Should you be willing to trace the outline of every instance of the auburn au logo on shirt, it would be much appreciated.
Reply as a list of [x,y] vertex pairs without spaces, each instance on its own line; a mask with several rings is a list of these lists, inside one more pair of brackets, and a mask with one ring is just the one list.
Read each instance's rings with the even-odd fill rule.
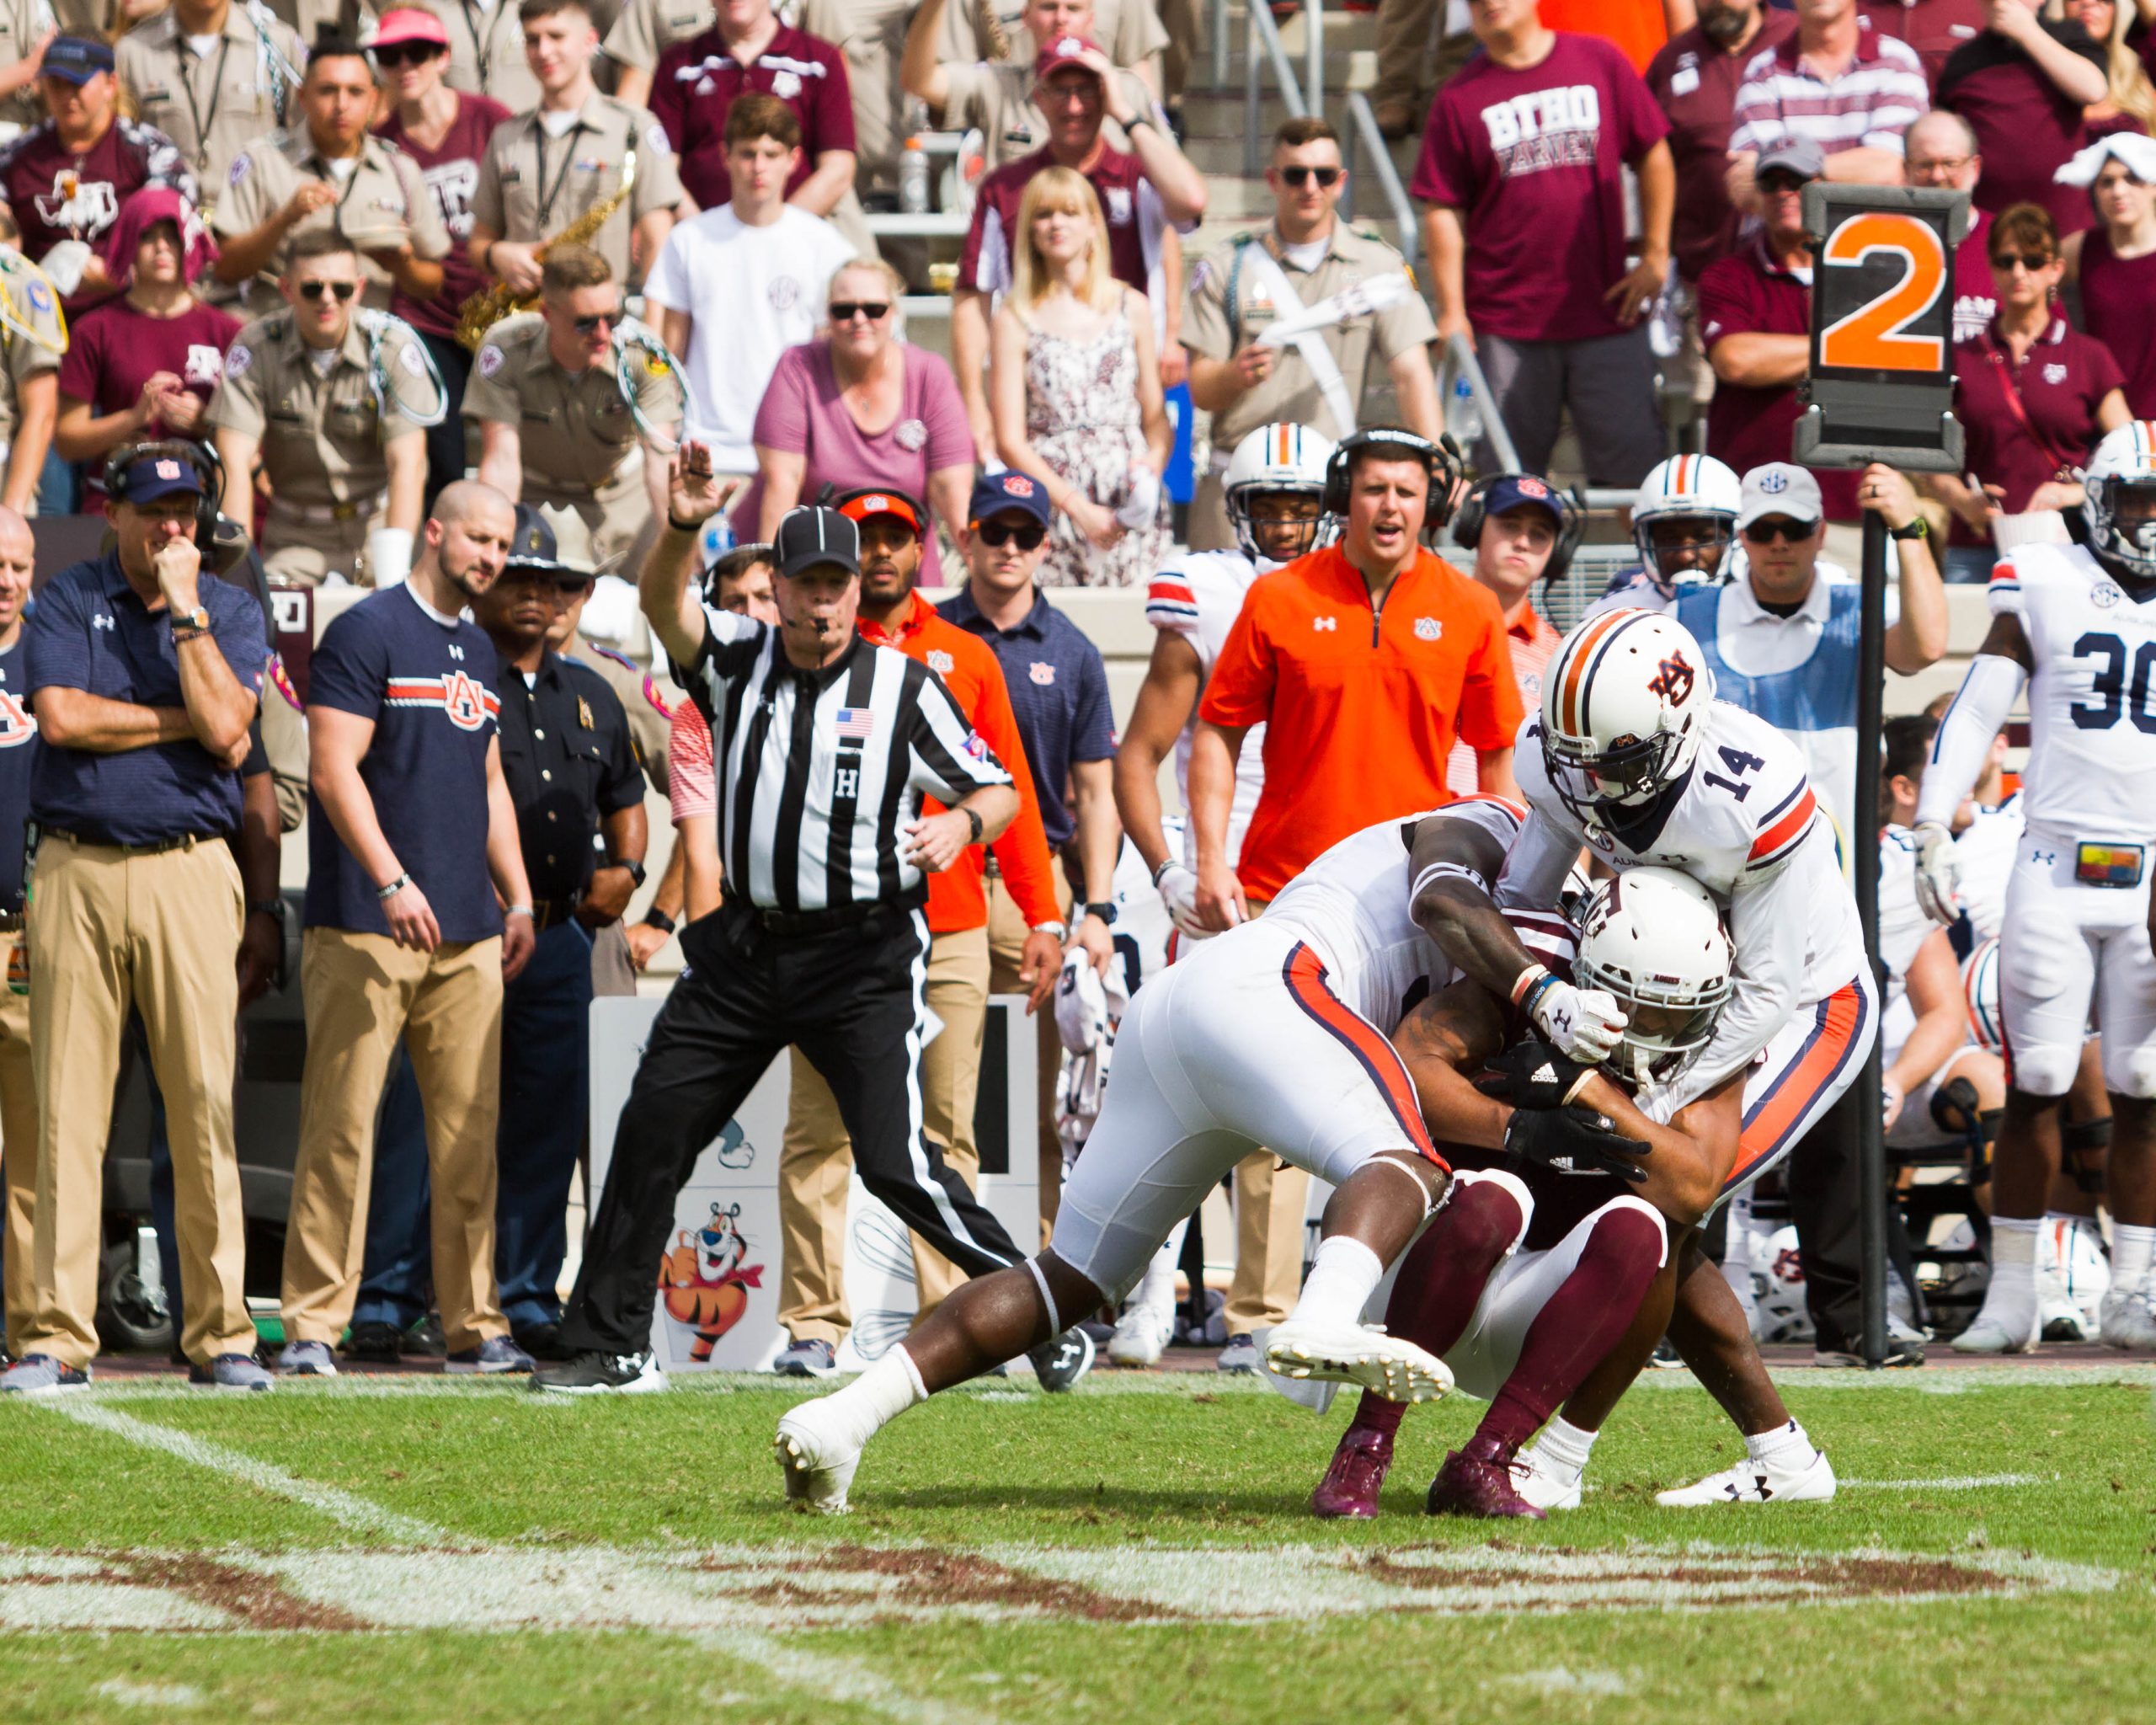
[[440,707],[457,728],[475,732],[488,720],[499,718],[499,699],[461,669],[428,677],[389,679],[386,699],[392,705],[423,708]]
[[29,742],[37,733],[35,719],[20,698],[4,688],[0,688],[0,749],[13,748]]

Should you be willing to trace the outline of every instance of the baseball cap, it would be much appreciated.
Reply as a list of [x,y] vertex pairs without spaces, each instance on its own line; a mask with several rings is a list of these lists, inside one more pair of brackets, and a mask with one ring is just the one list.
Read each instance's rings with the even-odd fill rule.
[[1089,53],[1105,56],[1098,45],[1088,39],[1066,36],[1054,40],[1037,55],[1034,67],[1034,82],[1039,84],[1060,72],[1075,70],[1099,80],[1100,73],[1078,56]]
[[1764,517],[1781,516],[1792,521],[1817,523],[1822,517],[1823,507],[1819,483],[1806,467],[1790,463],[1773,462],[1752,469],[1742,475],[1737,528],[1741,530]]
[[1498,515],[1523,506],[1538,507],[1546,511],[1559,526],[1563,525],[1565,509],[1547,482],[1534,474],[1507,475],[1492,485],[1484,498],[1485,517]]
[[115,67],[113,47],[104,42],[72,36],[61,36],[55,39],[45,49],[40,75],[61,78],[79,87],[85,84],[100,72],[111,73]]
[[204,488],[202,475],[194,462],[174,454],[152,452],[131,462],[125,470],[122,489],[126,502],[142,505],[180,492],[201,496]]
[[415,8],[399,8],[383,13],[374,29],[364,36],[362,45],[370,50],[410,43],[422,43],[448,49],[451,43],[444,24],[434,14]]
[[894,489],[866,489],[846,493],[836,500],[835,506],[839,512],[858,525],[877,516],[889,515],[904,522],[917,538],[925,537],[925,513],[921,505],[908,494]]
[[859,571],[859,541],[856,522],[836,509],[813,506],[796,508],[783,517],[778,527],[775,546],[780,573],[789,579],[818,565],[833,564],[853,574]]
[[997,473],[983,474],[975,483],[968,506],[968,521],[974,524],[1002,513],[1018,512],[1029,515],[1045,528],[1051,524],[1051,511],[1046,484],[1022,473],[1007,468]]
[[1763,179],[1769,172],[1780,171],[1807,181],[1818,179],[1824,174],[1825,158],[1820,146],[1811,138],[1786,133],[1759,154],[1753,167],[1754,181]]

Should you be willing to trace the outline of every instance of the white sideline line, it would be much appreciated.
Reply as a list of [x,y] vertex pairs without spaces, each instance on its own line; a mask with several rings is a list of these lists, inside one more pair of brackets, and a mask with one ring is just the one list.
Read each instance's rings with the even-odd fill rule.
[[2020,1487],[2053,1482],[2057,1477],[2010,1472],[1982,1476],[1957,1476],[1882,1480],[1844,1479],[1838,1482],[1842,1487],[1856,1489],[1966,1491]]

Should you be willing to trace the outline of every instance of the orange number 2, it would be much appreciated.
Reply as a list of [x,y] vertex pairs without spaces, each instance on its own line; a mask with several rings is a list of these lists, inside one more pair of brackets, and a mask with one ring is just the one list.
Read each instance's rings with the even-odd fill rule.
[[1909,334],[1907,326],[1936,304],[1947,280],[1947,259],[1935,227],[1907,214],[1874,211],[1856,215],[1837,226],[1821,254],[1823,264],[1855,266],[1876,254],[1890,254],[1900,259],[1904,272],[1893,286],[1828,326],[1821,334],[1819,362],[1823,367],[1935,372],[1945,370],[1946,357],[1944,338]]

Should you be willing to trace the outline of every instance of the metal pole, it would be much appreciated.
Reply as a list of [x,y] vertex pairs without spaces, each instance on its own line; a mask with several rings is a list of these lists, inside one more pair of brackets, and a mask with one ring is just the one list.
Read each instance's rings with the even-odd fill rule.
[[1305,0],[1304,8],[1306,28],[1306,80],[1305,100],[1310,116],[1322,117],[1324,108],[1325,70],[1324,15],[1321,0]]
[[1230,40],[1227,0],[1212,0],[1212,87],[1217,91],[1225,91],[1228,85],[1230,53]]
[[1243,176],[1247,179],[1258,179],[1262,168],[1258,137],[1261,122],[1260,62],[1263,49],[1254,8],[1263,0],[1251,0],[1246,43]]
[[1360,129],[1351,97],[1345,125],[1340,129],[1343,168],[1346,178],[1338,213],[1351,222],[1354,218],[1358,182],[1357,168],[1360,143]]
[[[1876,985],[1881,976],[1878,938],[1878,892],[1881,856],[1877,832],[1881,786],[1883,711],[1886,531],[1883,515],[1873,509],[1863,515],[1861,611],[1856,721],[1857,768],[1850,837],[1854,846],[1854,891],[1867,957]],[[1880,1105],[1881,1058],[1878,1038],[1874,1034],[1863,1072],[1856,1082],[1861,1268],[1862,1352],[1869,1369],[1883,1365],[1887,1353],[1887,1193],[1883,1124]]]

